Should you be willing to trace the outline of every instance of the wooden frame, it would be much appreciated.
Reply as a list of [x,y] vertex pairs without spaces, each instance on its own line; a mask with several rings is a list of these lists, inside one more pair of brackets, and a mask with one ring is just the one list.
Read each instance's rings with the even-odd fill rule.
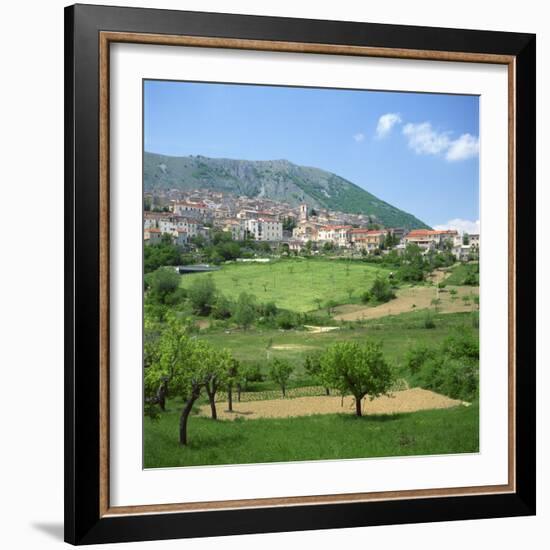
[[[535,153],[535,39],[533,35],[258,17],[78,5],[66,9],[66,353],[66,541],[76,544],[367,525],[533,514],[535,509],[534,351]],[[506,64],[508,68],[510,97],[509,106],[509,285],[512,290],[509,295],[509,473],[507,485],[497,486],[231,501],[112,508],[109,501],[109,45],[120,42],[362,56]],[[523,367],[515,370],[519,358]]]

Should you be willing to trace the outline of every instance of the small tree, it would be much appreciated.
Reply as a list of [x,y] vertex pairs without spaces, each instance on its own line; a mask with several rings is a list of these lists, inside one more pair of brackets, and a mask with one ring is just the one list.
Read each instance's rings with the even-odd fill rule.
[[196,278],[190,286],[188,292],[190,302],[195,313],[208,316],[215,302],[216,296],[216,287],[214,282],[210,276]]
[[333,242],[332,241],[328,241],[324,243],[322,247],[323,252],[328,253],[334,251],[334,249],[335,247]]
[[242,291],[239,296],[235,307],[234,318],[237,323],[245,329],[247,329],[253,322],[256,317],[256,307],[255,296]]
[[324,386],[326,395],[330,395],[330,389],[323,378],[323,372],[321,366],[321,353],[317,352],[306,356],[304,363],[304,369],[306,373],[318,383]]
[[270,377],[281,389],[283,398],[286,397],[286,388],[291,374],[293,369],[289,362],[282,360],[278,359],[274,359],[271,365],[270,370]]
[[239,403],[241,400],[241,394],[243,391],[247,391],[250,383],[263,380],[262,375],[258,364],[248,364],[240,365],[235,379],[237,390],[237,399]]
[[179,441],[181,445],[187,445],[187,427],[188,419],[194,404],[199,397],[202,389],[208,378],[208,367],[211,361],[213,351],[205,342],[189,338],[183,325],[170,318],[158,341],[158,351],[155,355],[152,364],[146,369],[144,382],[146,395],[155,393],[164,381],[169,385],[171,394],[180,396],[184,403],[180,416],[179,431]]
[[227,366],[226,381],[226,385],[228,400],[228,411],[233,413],[233,388],[239,379],[240,364],[235,358],[231,357],[228,365]]
[[225,350],[221,352],[215,351],[205,358],[206,362],[204,366],[205,373],[205,382],[204,386],[209,402],[211,410],[211,418],[217,420],[216,395],[220,387],[225,384],[230,360],[231,358],[230,354]]
[[183,300],[186,294],[185,290],[179,286],[181,277],[173,268],[162,267],[146,275],[145,280],[145,284],[147,291],[146,300],[148,304],[159,305],[172,305]]
[[379,343],[369,342],[362,346],[352,342],[342,342],[330,346],[322,357],[321,362],[321,368],[323,380],[332,387],[338,389],[342,395],[351,394],[355,398],[356,416],[362,416],[361,401],[367,394],[371,400],[381,395],[388,393],[394,380],[394,375],[391,368],[384,358]]
[[326,304],[327,313],[329,317],[333,315],[335,307],[337,306],[337,303],[333,300],[328,300]]

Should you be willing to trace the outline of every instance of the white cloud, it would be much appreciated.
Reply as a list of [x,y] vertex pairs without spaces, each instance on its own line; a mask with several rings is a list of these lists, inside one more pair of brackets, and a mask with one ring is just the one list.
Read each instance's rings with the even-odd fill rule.
[[458,161],[474,157],[479,154],[479,139],[471,134],[467,133],[462,135],[456,140],[452,141],[446,153],[445,158],[449,161]]
[[449,132],[438,132],[433,129],[430,122],[424,122],[418,124],[408,123],[403,128],[403,133],[408,139],[408,146],[418,154],[428,154],[437,155],[449,148],[450,144]]
[[364,141],[365,137],[366,136],[362,133],[357,133],[353,135],[353,139],[358,143]]
[[451,132],[439,132],[433,128],[430,122],[417,123],[419,124],[408,123],[403,128],[403,133],[408,139],[408,146],[418,154],[434,155],[445,154],[445,159],[450,162],[463,160],[477,156],[479,153],[479,139],[468,133],[463,134],[455,140],[451,139]]
[[376,133],[376,137],[379,139],[386,137],[391,131],[394,126],[402,122],[401,116],[397,113],[386,113],[380,117],[377,124]]
[[465,233],[472,234],[480,234],[480,220],[472,221],[458,218],[447,221],[447,223],[434,226],[434,229],[439,230],[445,230],[452,229],[456,230],[461,234]]

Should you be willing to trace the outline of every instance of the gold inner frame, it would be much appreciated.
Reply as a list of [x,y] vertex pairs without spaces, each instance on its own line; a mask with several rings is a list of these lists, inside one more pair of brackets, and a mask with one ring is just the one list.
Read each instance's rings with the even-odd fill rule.
[[[330,504],[419,498],[511,493],[515,492],[516,486],[515,452],[516,448],[515,425],[515,393],[516,387],[515,366],[515,290],[516,286],[515,203],[516,174],[515,167],[515,56],[504,55],[338,45],[189,36],[115,32],[99,32],[99,100],[99,140],[100,162],[99,172],[100,294],[100,419],[100,466],[99,509],[100,517],[112,516],[285,506]],[[508,484],[501,485],[358,493],[200,502],[110,507],[109,495],[109,285],[109,119],[110,43],[128,43],[266,51],[391,58],[500,64],[508,67],[508,364]]]

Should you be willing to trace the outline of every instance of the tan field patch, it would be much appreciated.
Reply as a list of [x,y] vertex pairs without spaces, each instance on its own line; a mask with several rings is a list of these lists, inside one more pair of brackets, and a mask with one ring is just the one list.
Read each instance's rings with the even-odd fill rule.
[[[472,298],[468,304],[462,300],[462,296],[479,296],[479,287],[461,286],[456,286],[439,289],[434,286],[417,287],[400,288],[396,293],[396,298],[387,303],[372,307],[366,307],[362,305],[348,305],[335,308],[334,319],[348,321],[379,318],[389,315],[395,315],[407,312],[436,307],[432,304],[432,300],[439,299],[440,303],[437,307],[437,311],[443,313],[468,312],[478,308],[474,304]],[[453,297],[448,290],[455,289],[458,293]]]
[[280,344],[276,345],[272,345],[270,349],[275,350],[301,350],[316,349],[312,346],[299,344]]
[[[318,397],[302,397],[286,399],[267,400],[233,404],[233,412],[227,412],[227,402],[220,402],[217,405],[219,419],[226,419],[245,418],[249,419],[264,418],[283,418],[321,414],[345,413],[350,414],[355,414],[355,403],[353,397],[327,396]],[[458,406],[463,402],[420,388],[414,388],[401,391],[395,391],[389,396],[382,396],[371,401],[366,397],[362,402],[362,411],[364,415],[375,414],[384,414],[405,413],[431,409],[440,409]],[[200,408],[200,416],[210,416],[210,405],[205,405]]]
[[197,319],[195,322],[196,326],[200,329],[206,329],[210,327],[210,321],[206,319]]
[[330,332],[335,330],[339,330],[341,328],[338,326],[318,326],[304,325],[304,329],[305,328],[311,333],[323,333]]

